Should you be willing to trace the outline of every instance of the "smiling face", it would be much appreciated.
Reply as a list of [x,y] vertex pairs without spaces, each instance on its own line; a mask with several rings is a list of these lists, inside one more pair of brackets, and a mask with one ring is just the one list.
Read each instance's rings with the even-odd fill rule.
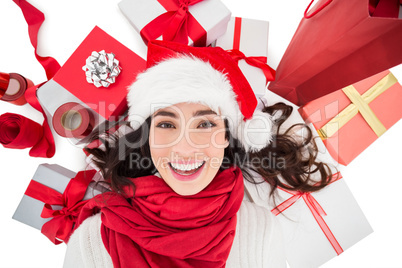
[[224,150],[229,144],[225,137],[225,127],[224,120],[207,106],[201,104],[187,103],[180,103],[154,112],[151,123],[149,141],[152,161],[163,179],[175,192],[181,195],[193,195],[203,190],[213,179],[217,173],[222,163],[224,155]]

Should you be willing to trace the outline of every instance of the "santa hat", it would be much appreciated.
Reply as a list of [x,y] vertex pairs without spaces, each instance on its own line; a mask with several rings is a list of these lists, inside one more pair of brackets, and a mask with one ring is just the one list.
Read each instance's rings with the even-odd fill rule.
[[247,80],[242,73],[237,64],[227,52],[218,47],[192,47],[172,42],[160,41],[150,41],[148,46],[147,69],[143,72],[137,75],[136,79],[129,89],[127,97],[129,108],[128,119],[134,130],[138,129],[150,115],[159,109],[183,102],[194,103],[199,103],[210,107],[214,111],[228,120],[230,134],[240,141],[246,151],[256,152],[267,146],[272,141],[272,129],[273,123],[270,115],[257,109],[257,99]]

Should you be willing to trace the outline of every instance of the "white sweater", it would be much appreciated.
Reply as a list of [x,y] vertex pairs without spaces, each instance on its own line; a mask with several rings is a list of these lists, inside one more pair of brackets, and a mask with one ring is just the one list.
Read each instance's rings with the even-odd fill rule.
[[[264,208],[258,206],[248,201],[243,201],[237,216],[237,222],[236,233],[230,253],[227,262],[226,267],[231,268],[265,268],[270,267],[277,268],[286,267],[286,264],[281,230],[274,216]],[[64,262],[64,268],[108,268],[113,267],[112,261],[103,244],[100,231],[101,221],[100,213],[85,220],[77,230],[72,235],[69,241]]]

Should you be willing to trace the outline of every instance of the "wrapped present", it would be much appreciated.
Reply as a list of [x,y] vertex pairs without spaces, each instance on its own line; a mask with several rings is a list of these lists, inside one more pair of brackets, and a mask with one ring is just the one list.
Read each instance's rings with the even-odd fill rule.
[[225,34],[217,39],[215,45],[221,47],[226,50],[230,50],[232,57],[237,61],[240,68],[251,86],[257,97],[263,96],[266,92],[266,86],[268,81],[274,80],[275,76],[275,71],[267,65],[268,45],[269,22],[265,21],[236,17],[232,17],[228,24],[228,28]]
[[332,258],[338,255],[368,235],[373,231],[371,227],[349,189],[339,173],[335,173],[331,184],[319,191],[314,193],[308,193],[294,192],[279,188],[278,191],[279,197],[277,201],[277,205],[271,211],[278,219],[282,228],[285,241],[286,255],[287,261],[291,267],[318,267]]
[[41,164],[36,171],[20,203],[13,216],[14,219],[38,229],[55,244],[68,241],[79,213],[82,207],[88,199],[103,192],[103,190],[91,180],[98,174],[94,170],[84,171],[77,173],[55,164]]
[[121,11],[133,26],[140,34],[146,44],[150,41],[161,38],[167,41],[173,41],[185,44],[197,46],[207,46],[213,42],[226,31],[227,24],[230,19],[231,13],[220,0],[123,0],[118,4]]
[[95,27],[56,74],[53,78],[37,90],[37,97],[48,118],[49,124],[55,132],[64,137],[70,138],[76,142],[85,142],[85,138],[96,128],[108,121],[116,121],[127,111],[127,104],[126,100],[127,88],[134,80],[137,73],[145,69],[146,61],[99,28]]
[[[258,174],[252,173],[254,180],[263,183],[255,184],[245,181],[245,188],[249,198],[255,203],[273,212],[282,229],[285,243],[285,252],[287,261],[291,267],[318,267],[352,246],[371,233],[372,229],[344,180],[339,174],[337,168],[338,164],[331,156],[320,139],[315,139],[317,147],[317,161],[328,164],[333,174],[333,182],[320,191],[312,193],[305,193],[293,192],[278,188],[273,196],[270,196],[271,187]],[[262,99],[267,106],[282,102],[293,107],[293,112],[281,127],[280,131],[284,132],[291,126],[295,124],[303,124],[304,120],[298,112],[299,107],[268,90]],[[312,179],[318,181],[321,175],[313,173]],[[319,137],[314,128],[309,125],[314,137]],[[303,128],[294,132],[295,134],[303,136]]]
[[402,96],[402,88],[393,74],[388,71],[384,71],[354,84],[310,102],[298,110],[305,120],[313,124],[332,157],[341,164],[347,165],[388,129],[398,121],[402,116],[402,108],[401,104]]

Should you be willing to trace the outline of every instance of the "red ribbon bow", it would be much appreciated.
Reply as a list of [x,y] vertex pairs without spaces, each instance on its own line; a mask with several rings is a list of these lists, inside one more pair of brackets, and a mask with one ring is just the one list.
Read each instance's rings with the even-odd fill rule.
[[[77,173],[76,177],[71,180],[62,194],[32,179],[24,195],[26,195],[45,203],[41,215],[42,218],[53,218],[44,224],[41,229],[41,232],[51,240],[56,245],[61,243],[62,241],[67,242],[71,234],[80,212],[82,208],[89,200],[82,200],[87,190],[88,186],[96,172],[94,169]],[[51,206],[62,206],[62,209],[55,209]]]
[[184,44],[188,44],[188,36],[194,41],[194,46],[206,46],[206,33],[202,26],[198,22],[191,14],[188,10],[189,5],[190,6],[198,3],[204,0],[180,0],[176,1],[168,0],[158,0],[163,7],[168,11],[160,15],[146,25],[140,32],[141,36],[146,44],[150,41],[156,39],[160,36],[162,36],[164,41],[172,41]]
[[245,60],[249,65],[259,68],[263,71],[264,75],[266,78],[266,83],[275,79],[275,70],[270,67],[270,66],[266,64],[267,60],[267,57],[259,56],[261,57],[246,57],[244,53],[237,49],[231,49],[233,50],[228,50],[228,52],[231,56],[237,63],[241,60]]
[[[283,202],[275,208],[270,211],[276,216],[284,211],[292,205],[301,198],[303,199],[310,210],[316,221],[325,235],[332,246],[338,255],[344,251],[323,218],[322,215],[326,216],[327,215],[321,206],[315,198],[308,192],[291,191],[278,187],[280,189],[292,195],[294,195]],[[337,173],[332,176],[331,184],[332,183],[342,178],[341,173]]]

